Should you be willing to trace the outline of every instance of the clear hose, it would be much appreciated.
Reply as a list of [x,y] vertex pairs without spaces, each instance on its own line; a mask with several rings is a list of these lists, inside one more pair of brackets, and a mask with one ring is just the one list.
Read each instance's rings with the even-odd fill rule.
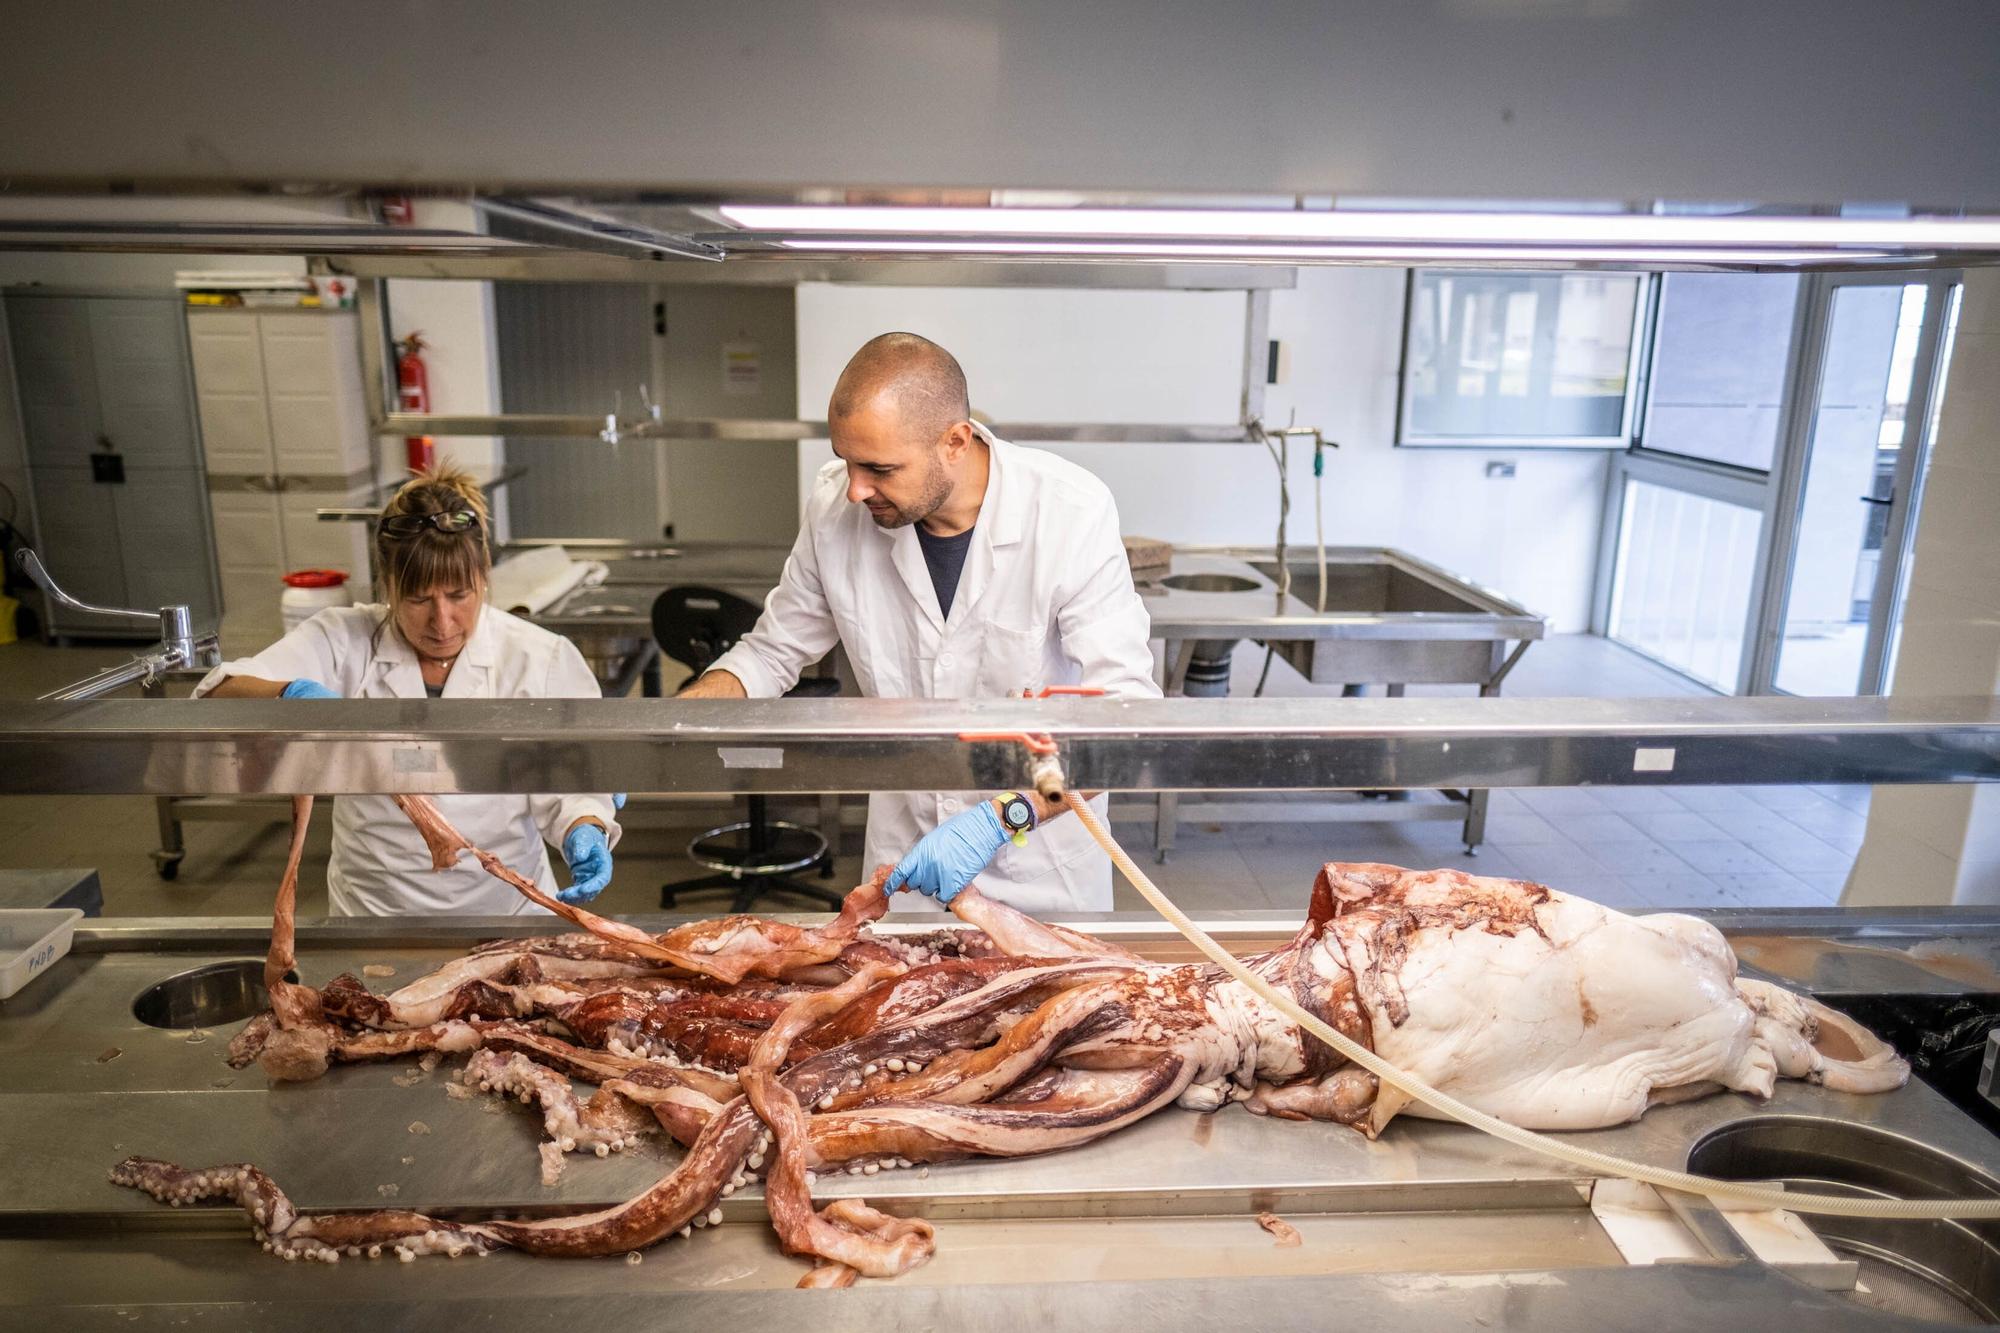
[[1515,1146],[1577,1166],[1599,1177],[1622,1177],[1658,1187],[1703,1196],[1720,1203],[1809,1214],[1890,1219],[2000,1219],[2000,1199],[1887,1200],[1807,1193],[1713,1178],[1640,1163],[1582,1147],[1521,1128],[1479,1110],[1427,1084],[1344,1035],[1257,976],[1191,921],[1155,886],[1075,792],[1065,792],[1066,804],[1137,890],[1180,933],[1211,960],[1293,1022],[1378,1079],[1447,1116]]

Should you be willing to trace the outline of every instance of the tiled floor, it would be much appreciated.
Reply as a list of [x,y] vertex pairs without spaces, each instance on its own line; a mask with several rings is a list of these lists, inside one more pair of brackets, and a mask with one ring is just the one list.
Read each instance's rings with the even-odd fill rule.
[[[1328,860],[1374,860],[1413,866],[1449,866],[1532,879],[1617,906],[1828,905],[1837,899],[1865,828],[1868,788],[1769,787],[1530,789],[1494,793],[1487,843],[1476,857],[1465,857],[1455,821],[1181,825],[1170,861],[1153,865],[1151,819],[1118,819],[1115,832],[1180,903],[1197,910],[1243,907],[1303,908],[1318,866]],[[0,798],[0,868],[94,865],[103,881],[110,915],[265,913],[283,862],[284,838],[277,824],[205,823],[187,825],[188,855],[177,882],[160,882],[147,855],[157,843],[153,802],[133,797]],[[1508,682],[1508,694],[1535,696],[1655,696],[1701,692],[1676,675],[1600,639],[1563,635],[1531,649]],[[598,906],[614,914],[656,910],[658,883],[697,871],[681,856],[694,812],[638,806],[617,856],[617,880]],[[51,649],[35,643],[0,647],[0,700],[27,698],[125,655],[122,649]],[[301,914],[323,914],[327,821],[318,818],[301,882]],[[1246,695],[1255,685],[1263,654],[1246,648],[1236,659],[1237,688]],[[1272,670],[1266,693],[1318,692],[1279,662]],[[834,882],[853,883],[860,877],[858,838],[851,836]],[[1115,904],[1123,910],[1143,906],[1122,884]],[[710,910],[712,905],[689,899],[685,910]]]
[[[1240,825],[1229,828],[1181,826],[1177,850],[1158,874],[1162,886],[1206,898],[1214,880],[1238,875],[1278,906],[1302,906],[1323,860],[1376,860],[1412,866],[1455,867],[1527,878],[1619,906],[1820,906],[1837,901],[1865,829],[1869,787],[1653,787],[1525,789],[1493,793],[1486,843],[1475,857],[1465,856],[1456,822],[1368,822],[1298,826]],[[1638,654],[1596,636],[1562,635],[1532,647],[1506,681],[1505,694],[1517,697],[1698,697],[1711,692]],[[1233,661],[1232,689],[1241,695],[1256,689],[1264,652],[1245,645]],[[1279,660],[1271,667],[1267,695],[1322,694]],[[1117,832],[1128,844],[1151,847],[1151,825],[1121,823]],[[1411,693],[1471,693],[1464,689],[1412,687]],[[1137,905],[1137,897],[1121,886],[1118,906]]]
[[[1360,823],[1293,825],[1181,826],[1176,849],[1164,866],[1146,865],[1164,889],[1186,893],[1188,906],[1248,906],[1303,907],[1318,866],[1326,860],[1379,861],[1410,866],[1462,868],[1478,873],[1531,879],[1618,907],[1827,906],[1837,901],[1865,825],[1869,789],[1838,787],[1786,788],[1691,787],[1646,789],[1536,789],[1494,793],[1487,842],[1475,856],[1465,856],[1456,822]],[[1129,848],[1151,846],[1151,823],[1120,822],[1115,830]],[[1138,907],[1137,895],[1120,886],[1118,907]]]

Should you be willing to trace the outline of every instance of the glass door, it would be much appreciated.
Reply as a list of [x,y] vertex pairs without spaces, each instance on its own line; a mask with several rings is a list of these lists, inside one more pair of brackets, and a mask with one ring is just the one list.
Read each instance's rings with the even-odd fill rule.
[[1805,696],[1848,696],[1880,692],[1886,678],[1889,646],[1900,605],[1901,575],[1923,451],[1928,444],[1931,400],[1952,292],[1952,282],[1933,274],[1823,275],[1809,283],[1806,373],[1798,387],[1803,408],[1794,416],[1777,495],[1767,613],[1752,673],[1755,688]]

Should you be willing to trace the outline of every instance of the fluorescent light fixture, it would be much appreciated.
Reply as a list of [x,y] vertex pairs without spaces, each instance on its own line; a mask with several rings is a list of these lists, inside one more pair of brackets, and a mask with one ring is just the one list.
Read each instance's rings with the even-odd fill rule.
[[1600,247],[1588,249],[1517,246],[1295,245],[1129,241],[1044,241],[935,238],[924,240],[814,237],[785,239],[779,243],[789,249],[815,252],[1018,255],[1043,257],[1297,260],[1330,259],[1439,263],[1483,261],[1520,262],[1571,262],[1582,260],[1636,265],[1686,263],[1759,265],[1891,261],[1902,256],[1881,251],[1678,247]]
[[1192,241],[1406,245],[1719,248],[1749,249],[1854,246],[1901,251],[2000,249],[2000,217],[1911,217],[1400,212],[1350,211],[912,207],[731,204],[720,207],[721,215],[744,230],[794,237],[830,233],[852,236],[1150,241]]

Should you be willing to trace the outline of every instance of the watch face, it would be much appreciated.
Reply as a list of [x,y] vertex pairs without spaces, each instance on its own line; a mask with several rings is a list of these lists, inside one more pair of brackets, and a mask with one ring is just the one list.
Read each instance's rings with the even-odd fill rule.
[[1031,814],[1028,804],[1024,799],[1018,797],[1005,802],[1004,821],[1008,827],[1019,830],[1029,827]]

